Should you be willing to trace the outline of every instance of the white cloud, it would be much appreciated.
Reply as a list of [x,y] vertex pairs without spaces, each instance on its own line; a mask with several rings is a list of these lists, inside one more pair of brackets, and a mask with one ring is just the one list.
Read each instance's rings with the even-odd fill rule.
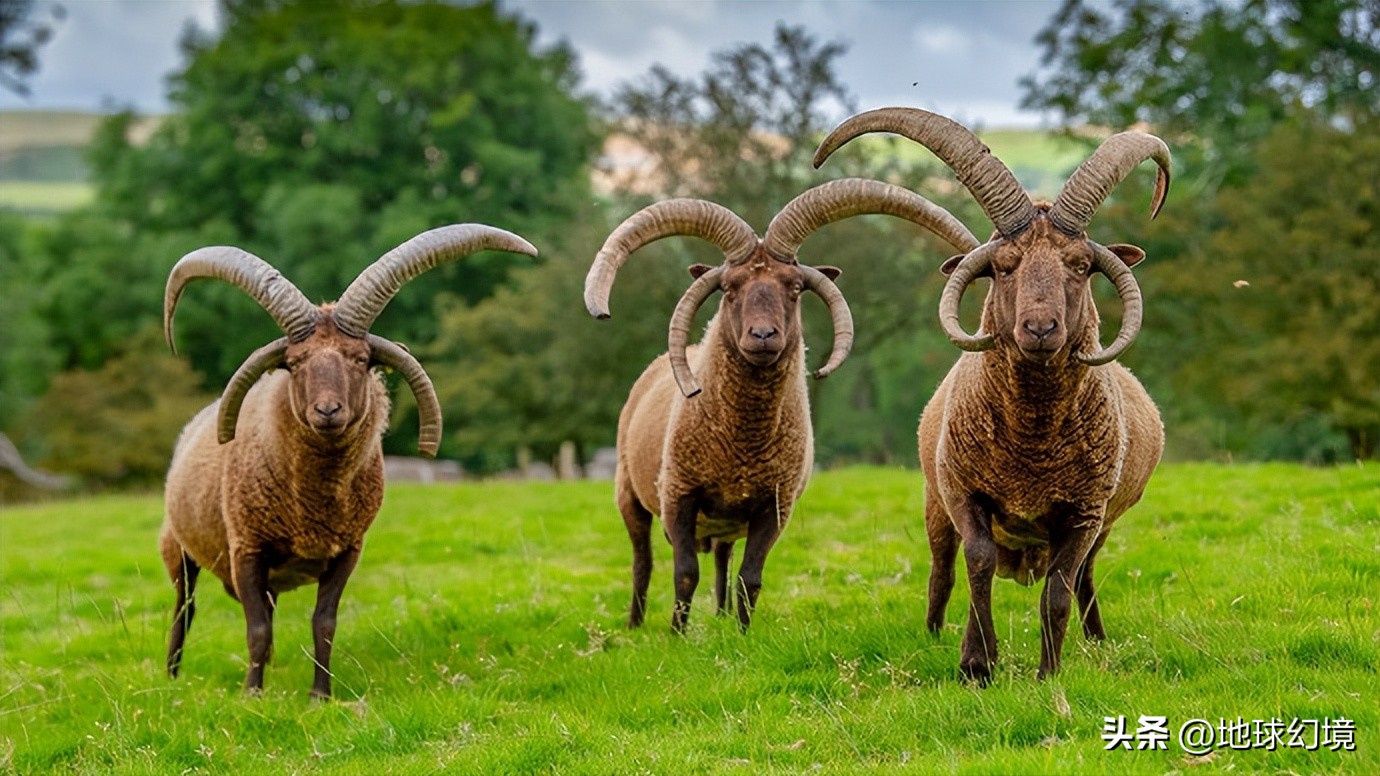
[[967,53],[971,50],[972,36],[954,27],[946,25],[921,25],[912,30],[911,37],[914,43],[924,51],[940,55],[955,55]]

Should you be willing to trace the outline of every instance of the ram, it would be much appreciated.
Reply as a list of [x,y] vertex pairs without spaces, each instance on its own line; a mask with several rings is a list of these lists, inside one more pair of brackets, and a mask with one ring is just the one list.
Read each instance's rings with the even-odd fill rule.
[[280,593],[315,582],[318,586],[313,622],[315,673],[311,695],[323,699],[331,696],[330,664],[340,596],[360,557],[364,536],[382,504],[384,481],[381,436],[388,424],[389,404],[384,385],[372,366],[392,367],[402,375],[417,399],[420,419],[419,449],[434,457],[441,437],[441,416],[436,394],[421,365],[401,346],[368,332],[376,317],[405,282],[437,265],[486,248],[536,255],[536,249],[514,234],[482,225],[464,224],[433,229],[402,244],[363,271],[335,304],[315,305],[265,261],[234,247],[204,247],[185,256],[171,269],[164,300],[164,331],[171,347],[175,306],[186,284],[201,277],[224,280],[249,293],[274,319],[286,335],[253,353],[232,377],[221,398],[191,419],[177,442],[165,487],[166,512],[160,539],[161,555],[177,593],[167,658],[167,673],[176,677],[194,610],[194,592],[200,569],[210,569],[244,608],[249,656],[246,690],[254,694],[262,690],[264,668],[272,653],[272,618]]
[[[834,282],[838,269],[801,265],[795,253],[806,236],[825,224],[856,214],[886,212],[928,227],[962,251],[977,247],[977,239],[945,210],[904,189],[875,181],[845,178],[810,189],[784,206],[760,239],[742,219],[721,206],[701,200],[674,199],[654,204],[630,217],[610,235],[586,277],[585,302],[592,315],[606,319],[614,275],[632,252],[654,240],[673,235],[695,235],[715,245],[726,256],[723,265],[690,267],[694,281],[676,307],[669,330],[669,352],[654,360],[637,380],[620,415],[617,438],[616,501],[633,546],[633,595],[629,616],[630,628],[643,623],[652,564],[651,517],[659,514],[673,549],[675,600],[672,628],[683,632],[699,577],[698,551],[715,554],[717,611],[728,610],[727,577],[734,542],[746,539],[736,587],[738,624],[746,630],[759,596],[766,556],[783,530],[811,472],[814,456],[798,298],[808,289],[826,300],[834,324],[834,344],[829,360],[814,375],[823,378],[844,362],[854,340],[851,312]],[[695,311],[718,289],[725,293],[700,345],[686,346]]]
[[[1012,174],[970,131],[946,118],[920,110],[891,108],[859,114],[845,121],[824,140],[816,156],[817,167],[837,147],[864,132],[893,131],[926,146],[950,166],[993,221],[996,233],[984,245],[944,263],[949,277],[940,302],[940,320],[950,339],[964,351],[924,410],[918,429],[920,457],[926,480],[926,524],[933,561],[929,584],[928,629],[938,634],[954,582],[954,561],[962,545],[972,601],[961,651],[960,671],[985,684],[997,659],[996,633],[991,615],[991,584],[994,574],[1028,585],[1046,578],[1040,601],[1042,644],[1039,677],[1058,671],[1072,599],[1077,598],[1086,637],[1106,638],[1093,581],[1093,564],[1115,521],[1140,498],[1163,448],[1163,428],[1155,404],[1129,371],[1114,361],[1133,341],[1142,323],[1142,296],[1130,268],[1146,256],[1138,246],[1098,244],[1084,230],[1112,189],[1143,161],[1153,159],[1159,167],[1150,215],[1157,215],[1169,188],[1170,154],[1162,140],[1146,133],[1126,132],[1111,136],[1072,174],[1053,203],[1031,201]],[[1099,345],[1099,320],[1089,282],[1096,272],[1108,276],[1125,304],[1121,332],[1106,349]],[[979,276],[992,278],[977,336],[964,333],[957,314],[964,289]]]

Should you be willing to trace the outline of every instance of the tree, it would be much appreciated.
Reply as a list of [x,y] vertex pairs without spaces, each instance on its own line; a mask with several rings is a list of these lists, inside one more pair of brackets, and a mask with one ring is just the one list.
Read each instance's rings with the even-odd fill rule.
[[[334,299],[354,274],[387,250],[422,230],[468,220],[511,229],[539,243],[560,229],[587,194],[587,169],[598,140],[584,103],[573,94],[578,77],[572,53],[563,46],[539,50],[533,26],[486,3],[463,7],[437,2],[351,2],[342,4],[225,0],[225,29],[218,39],[192,29],[182,41],[188,65],[170,79],[173,111],[148,143],[136,147],[128,141],[129,114],[113,116],[102,130],[91,154],[100,214],[139,235],[201,234],[243,247],[272,263],[314,300]],[[514,262],[495,253],[437,269],[434,278],[398,296],[380,320],[380,329],[396,339],[417,343],[435,337],[434,298],[449,288],[473,303],[493,292]],[[178,321],[187,353],[212,384],[220,383],[249,350],[262,343],[263,316],[223,294],[197,289],[198,307],[209,307],[208,315]],[[153,282],[161,283],[177,252],[148,257]]]
[[49,9],[49,20],[35,19],[33,15],[34,0],[0,0],[0,87],[26,98],[30,92],[26,79],[38,70],[38,50],[52,38],[52,24],[61,22],[65,17],[65,9],[60,5],[52,5]]
[[1251,159],[1251,148],[1270,133],[1276,123],[1299,110],[1353,124],[1380,114],[1380,0],[1253,0],[1188,4],[1162,0],[1117,0],[1110,9],[1077,0],[1068,0],[1036,38],[1043,48],[1042,71],[1022,79],[1024,108],[1055,111],[1069,127],[1087,123],[1121,128],[1144,122],[1173,137],[1200,139],[1220,174],[1236,180]]
[[1256,150],[1260,172],[1242,187],[1222,193],[1220,205],[1227,225],[1214,235],[1207,250],[1192,257],[1193,265],[1216,264],[1219,281],[1199,290],[1229,324],[1210,356],[1185,375],[1197,388],[1221,391],[1225,398],[1243,407],[1248,417],[1267,417],[1292,428],[1319,419],[1344,436],[1351,460],[1373,458],[1380,443],[1380,275],[1380,236],[1373,227],[1380,218],[1380,121],[1348,133],[1315,118],[1282,123]]

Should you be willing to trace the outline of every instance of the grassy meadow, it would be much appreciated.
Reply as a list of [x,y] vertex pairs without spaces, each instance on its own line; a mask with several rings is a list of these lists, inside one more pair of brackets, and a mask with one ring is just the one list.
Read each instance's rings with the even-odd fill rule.
[[[0,525],[0,773],[178,773],[880,773],[1111,772],[1380,773],[1380,469],[1182,464],[1161,467],[1144,501],[1120,522],[1099,560],[1098,575],[1109,642],[1089,645],[1072,623],[1061,675],[1038,683],[1038,591],[999,579],[993,597],[1002,655],[993,686],[979,690],[957,680],[958,642],[968,597],[961,570],[945,633],[935,641],[924,630],[924,590],[929,564],[920,514],[921,481],[913,470],[857,468],[817,475],[769,562],[758,616],[745,637],[730,618],[713,617],[710,574],[703,575],[688,638],[671,636],[670,548],[658,540],[647,628],[625,630],[630,552],[607,482],[392,486],[342,605],[334,664],[337,702],[310,703],[310,588],[282,597],[264,697],[243,697],[244,629],[238,606],[205,574],[180,680],[161,671],[173,598],[155,549],[162,504],[158,496],[113,496],[5,508]],[[1187,719],[1353,719],[1355,751],[1221,750],[1197,757],[1180,748],[1176,732]],[[1164,751],[1105,751],[1103,718],[1120,714],[1133,733],[1140,715],[1166,716],[1171,737]]]

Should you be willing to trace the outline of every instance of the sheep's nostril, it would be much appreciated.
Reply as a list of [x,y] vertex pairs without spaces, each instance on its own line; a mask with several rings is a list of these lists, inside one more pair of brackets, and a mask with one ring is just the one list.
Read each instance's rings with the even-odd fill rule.
[[764,341],[770,340],[776,336],[777,331],[774,327],[764,328],[750,327],[749,334],[756,339]]
[[1028,333],[1037,338],[1042,339],[1057,329],[1058,325],[1056,320],[1050,319],[1050,320],[1038,323],[1029,321],[1023,323],[1023,327]]
[[336,414],[342,407],[341,403],[337,402],[327,404],[317,404],[313,407],[317,413],[324,417],[329,418]]

